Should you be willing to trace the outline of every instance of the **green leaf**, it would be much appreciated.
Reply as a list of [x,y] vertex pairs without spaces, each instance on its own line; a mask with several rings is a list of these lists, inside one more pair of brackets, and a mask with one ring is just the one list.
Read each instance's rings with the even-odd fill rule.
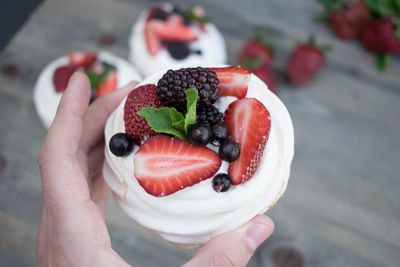
[[181,139],[186,139],[186,134],[183,128],[179,127],[182,123],[183,115],[174,108],[166,107],[158,108],[150,107],[146,107],[141,109],[138,113],[140,116],[144,117],[152,129],[153,130],[158,133],[163,133],[172,135],[177,137]]
[[384,71],[387,67],[389,65],[390,61],[391,58],[389,54],[385,53],[387,54],[380,54],[376,55],[375,60],[375,67],[380,71]]
[[115,67],[109,64],[105,64],[104,67],[105,67],[103,71],[100,73],[95,72],[91,69],[86,69],[85,72],[88,77],[92,88],[95,88],[104,81],[113,70],[115,70]]
[[196,88],[191,88],[187,90],[186,91],[187,107],[187,111],[185,119],[184,128],[186,132],[186,134],[189,128],[189,127],[195,124],[196,124],[196,109],[198,96],[198,92]]

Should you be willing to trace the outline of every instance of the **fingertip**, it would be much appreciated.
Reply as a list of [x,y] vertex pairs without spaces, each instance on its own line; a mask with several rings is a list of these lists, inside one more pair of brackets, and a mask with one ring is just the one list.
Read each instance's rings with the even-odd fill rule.
[[250,221],[244,237],[246,243],[251,250],[256,250],[258,246],[259,246],[273,233],[274,229],[274,224],[272,220],[272,219],[267,216],[263,215],[257,215]]

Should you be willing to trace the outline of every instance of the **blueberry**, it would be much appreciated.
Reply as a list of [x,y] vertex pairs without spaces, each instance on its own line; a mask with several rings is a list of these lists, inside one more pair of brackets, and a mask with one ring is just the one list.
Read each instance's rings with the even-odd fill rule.
[[211,129],[213,134],[213,138],[212,142],[213,144],[218,146],[219,145],[228,138],[229,138],[229,131],[225,123],[221,122],[217,122],[211,126]]
[[196,124],[196,125],[191,126],[188,131],[188,137],[191,142],[197,144],[205,145],[209,143],[211,141],[212,137],[212,132],[209,126],[205,125],[200,125]]
[[109,144],[109,148],[112,153],[116,156],[125,156],[130,153],[133,149],[134,145],[134,142],[132,138],[128,135],[124,133],[118,133],[114,135],[110,138]]
[[224,160],[230,162],[234,161],[239,157],[240,153],[240,144],[232,141],[230,140],[225,140],[221,145],[219,149],[219,156]]
[[221,174],[218,174],[213,178],[212,183],[213,189],[217,192],[225,192],[230,188],[231,184],[230,180],[228,175],[223,173],[219,173]]

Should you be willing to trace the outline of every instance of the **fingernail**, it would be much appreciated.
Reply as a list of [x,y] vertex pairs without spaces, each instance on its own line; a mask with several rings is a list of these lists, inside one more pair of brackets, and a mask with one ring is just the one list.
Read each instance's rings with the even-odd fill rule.
[[271,220],[269,219],[267,220],[263,220],[263,222],[252,222],[245,234],[245,241],[249,247],[253,250],[256,250],[258,246],[262,244],[272,232],[273,228],[273,224]]

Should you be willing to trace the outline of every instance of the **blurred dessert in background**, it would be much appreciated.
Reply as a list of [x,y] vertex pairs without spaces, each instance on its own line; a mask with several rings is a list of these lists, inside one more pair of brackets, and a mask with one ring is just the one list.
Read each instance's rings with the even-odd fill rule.
[[191,65],[196,65],[225,64],[227,60],[226,48],[224,38],[216,26],[212,23],[202,7],[197,6],[189,9],[183,9],[171,4],[160,4],[149,9],[142,13],[133,27],[129,42],[130,46],[130,58],[143,76],[147,76],[155,72],[173,67],[179,67]]
[[46,66],[40,74],[37,80],[34,90],[34,101],[37,112],[44,126],[49,129],[54,117],[63,92],[68,84],[69,79],[74,72],[78,70],[82,71],[86,73],[90,81],[92,89],[91,103],[97,98],[105,95],[111,92],[125,84],[133,80],[139,80],[140,76],[133,66],[125,60],[106,52],[72,51],[67,54],[55,60]]

